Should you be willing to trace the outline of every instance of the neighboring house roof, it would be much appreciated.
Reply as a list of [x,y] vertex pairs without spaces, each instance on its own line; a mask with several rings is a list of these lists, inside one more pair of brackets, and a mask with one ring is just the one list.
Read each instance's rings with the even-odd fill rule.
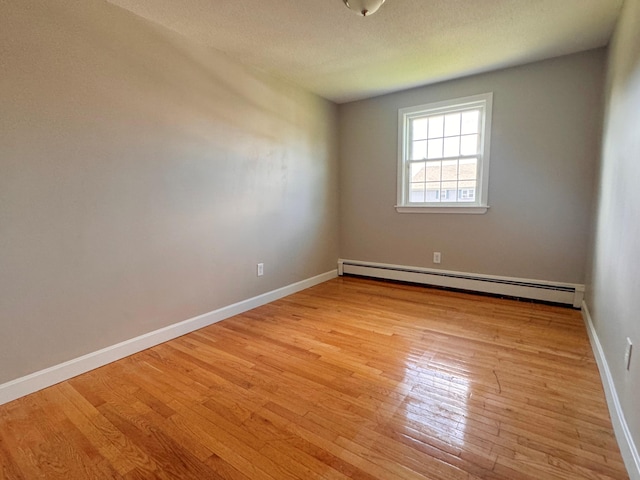
[[[477,164],[463,161],[459,163],[459,175],[458,172],[458,161],[429,161],[411,177],[411,182],[436,182],[455,181],[459,178],[461,180],[471,180],[475,181],[477,174]],[[470,188],[466,184],[461,187]]]

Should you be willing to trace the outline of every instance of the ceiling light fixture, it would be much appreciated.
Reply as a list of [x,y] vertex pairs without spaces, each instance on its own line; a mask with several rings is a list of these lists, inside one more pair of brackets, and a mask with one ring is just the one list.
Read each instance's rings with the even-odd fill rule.
[[377,11],[386,0],[343,0],[344,4],[350,9],[356,13],[361,16],[367,16],[371,15]]

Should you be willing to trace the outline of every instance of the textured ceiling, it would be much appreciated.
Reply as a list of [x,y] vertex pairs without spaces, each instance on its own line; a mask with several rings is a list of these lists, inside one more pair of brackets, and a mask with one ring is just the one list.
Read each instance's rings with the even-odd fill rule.
[[369,97],[393,91],[603,46],[608,43],[623,0],[388,0],[374,16],[357,17],[344,6],[342,0],[107,0],[112,3],[194,40],[224,52],[243,63],[263,70],[338,103]]

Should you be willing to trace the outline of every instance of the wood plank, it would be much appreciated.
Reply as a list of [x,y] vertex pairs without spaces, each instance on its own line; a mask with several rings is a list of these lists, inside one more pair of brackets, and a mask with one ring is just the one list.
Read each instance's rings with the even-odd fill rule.
[[0,477],[10,479],[53,478],[97,478],[132,479],[205,478],[238,480],[353,479],[511,480],[570,479],[622,480],[628,478],[613,433],[600,378],[579,312],[568,308],[354,278],[343,277],[322,284],[155,347],[0,407]]

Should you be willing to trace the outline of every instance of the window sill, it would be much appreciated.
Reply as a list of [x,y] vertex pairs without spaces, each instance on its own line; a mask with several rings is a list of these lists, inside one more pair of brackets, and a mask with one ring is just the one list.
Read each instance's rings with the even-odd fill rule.
[[398,213],[420,213],[453,214],[485,214],[490,207],[486,205],[478,206],[457,206],[453,205],[433,206],[416,206],[396,205],[396,209]]

